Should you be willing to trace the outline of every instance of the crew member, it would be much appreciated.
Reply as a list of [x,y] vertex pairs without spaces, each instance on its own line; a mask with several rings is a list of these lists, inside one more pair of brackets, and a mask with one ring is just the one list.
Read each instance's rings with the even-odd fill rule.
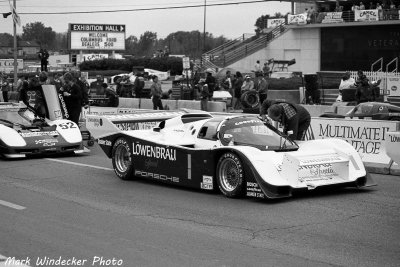
[[82,95],[82,93],[80,87],[76,84],[74,80],[75,80],[71,73],[68,72],[63,75],[65,84],[60,88],[60,92],[63,94],[68,113],[69,113],[69,119],[77,124],[79,124],[79,119],[81,111]]
[[304,107],[300,105],[282,102],[280,103],[272,104],[268,109],[268,116],[273,120],[279,122],[283,125],[283,133],[288,134],[289,130],[293,132],[288,136],[294,140],[304,140],[305,133],[310,125],[311,117],[308,111]]

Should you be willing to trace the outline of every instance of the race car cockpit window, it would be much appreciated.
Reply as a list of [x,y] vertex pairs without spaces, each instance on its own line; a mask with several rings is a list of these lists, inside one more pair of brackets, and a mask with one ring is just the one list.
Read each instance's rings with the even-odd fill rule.
[[276,151],[285,150],[294,150],[298,149],[297,144],[283,136],[272,126],[255,117],[249,117],[240,117],[228,119],[221,125],[219,137],[223,145],[241,145],[252,146],[262,150],[272,150]]
[[198,136],[199,139],[213,140],[213,141],[217,140],[217,129],[222,120],[217,118],[218,119],[213,119],[206,122],[200,130]]

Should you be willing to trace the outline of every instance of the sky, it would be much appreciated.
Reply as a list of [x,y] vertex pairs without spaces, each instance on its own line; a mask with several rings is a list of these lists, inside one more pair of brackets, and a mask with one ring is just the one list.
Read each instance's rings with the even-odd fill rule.
[[[168,34],[179,31],[198,31],[203,32],[205,20],[206,32],[211,33],[214,37],[223,36],[230,39],[238,38],[243,34],[254,33],[256,19],[263,15],[272,15],[278,12],[285,14],[291,11],[291,3],[275,1],[255,3],[230,4],[228,3],[253,2],[252,0],[111,0],[16,0],[16,7],[21,19],[21,27],[17,27],[17,34],[22,34],[22,26],[37,21],[44,23],[45,27],[50,27],[57,32],[66,32],[70,23],[105,24],[119,24],[126,25],[126,38],[133,35],[139,38],[146,31],[156,32],[158,38],[165,38]],[[11,15],[5,19],[0,15],[0,33],[13,33],[13,27]],[[67,12],[127,10],[135,10],[136,11],[81,14],[28,14],[31,13],[54,13]],[[14,0],[0,0],[0,13],[10,12],[10,3]],[[170,9],[172,7],[181,7],[183,6],[201,6],[199,7]],[[204,20],[204,5],[206,1],[206,19]],[[230,5],[211,6],[216,4],[228,4]]]

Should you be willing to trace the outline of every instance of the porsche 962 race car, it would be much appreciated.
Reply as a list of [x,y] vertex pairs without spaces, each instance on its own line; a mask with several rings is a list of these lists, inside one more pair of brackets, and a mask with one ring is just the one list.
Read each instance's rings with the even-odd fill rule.
[[[161,122],[158,127],[148,130],[139,130],[123,131],[111,125],[106,116],[89,116],[89,120],[102,122],[89,129],[112,162],[116,175],[123,180],[137,177],[204,190],[213,190],[217,188],[227,197],[235,197],[246,196],[260,198],[279,198],[292,196],[292,191],[330,186],[359,187],[374,185],[366,171],[359,155],[349,143],[338,139],[315,140],[296,143],[282,135],[277,129],[253,115],[221,116],[213,116],[207,113],[179,115]],[[95,132],[102,133],[96,137]],[[107,126],[110,132],[106,133]]]

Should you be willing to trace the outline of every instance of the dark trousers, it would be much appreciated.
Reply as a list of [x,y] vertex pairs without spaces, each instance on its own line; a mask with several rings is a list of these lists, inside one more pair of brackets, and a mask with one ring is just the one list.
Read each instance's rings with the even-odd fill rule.
[[267,93],[260,93],[259,96],[260,106],[264,101],[266,98],[267,100]]
[[81,110],[81,106],[74,107],[69,110],[68,109],[69,117],[68,119],[74,122],[78,125],[79,125],[79,121]]
[[156,110],[157,110],[157,107],[159,110],[163,110],[162,102],[160,97],[155,97],[154,95],[152,99],[153,105],[153,109]]
[[41,71],[47,71],[45,72],[49,71],[47,69],[47,60],[44,61],[43,59],[41,62]]
[[8,102],[8,91],[3,91],[2,94],[4,101],[4,102]]

